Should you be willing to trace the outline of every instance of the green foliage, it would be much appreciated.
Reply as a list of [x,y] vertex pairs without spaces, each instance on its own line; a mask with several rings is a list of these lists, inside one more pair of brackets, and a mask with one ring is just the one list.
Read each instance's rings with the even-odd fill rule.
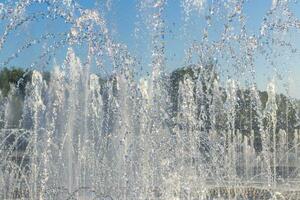
[[21,93],[24,97],[25,93],[25,87],[27,82],[30,81],[31,75],[31,73],[26,73],[23,69],[17,68],[7,69],[9,68],[5,68],[0,71],[0,89],[2,92],[3,96],[7,96],[11,88],[11,85],[17,86],[20,90]]
[[193,79],[195,79],[194,71],[193,71],[192,67],[189,67],[185,68],[180,68],[172,72],[170,76],[170,86],[169,90],[172,104],[172,108],[173,114],[176,114],[178,105],[178,97],[179,83],[183,81],[185,76],[188,76],[192,78]]
[[202,89],[205,94],[204,96],[211,95],[213,86],[214,79],[218,79],[218,75],[216,72],[214,67],[215,67],[213,63],[210,63],[205,66],[201,67],[200,67],[193,65],[191,65],[187,67],[177,69],[170,74],[170,85],[169,92],[171,97],[171,101],[173,106],[173,111],[177,112],[178,102],[178,94],[179,86],[180,82],[183,82],[186,77],[188,77],[192,80],[196,82],[200,77],[202,85]]
[[[205,66],[199,67],[200,66],[191,65],[187,67],[177,69],[170,74],[170,85],[169,90],[172,106],[172,116],[175,117],[178,109],[178,96],[179,84],[187,77],[194,81],[201,81],[203,96],[202,102],[197,102],[199,113],[200,107],[207,117],[203,120],[199,115],[199,120],[202,120],[208,130],[212,126],[209,111],[210,113],[210,106],[213,100],[214,81],[218,79],[218,74],[213,63],[209,63]],[[251,94],[250,90],[237,90],[237,100],[235,122],[235,129],[244,134],[250,134],[250,130],[254,130],[255,135],[259,135],[260,129],[257,119],[259,118],[257,111],[252,108],[251,98]],[[3,96],[7,97],[12,85],[17,86],[18,90],[18,98],[14,101],[15,105],[14,107],[21,107],[25,94],[25,88],[27,83],[30,82],[32,73],[19,68],[3,68],[0,72],[0,89]],[[293,132],[298,123],[297,115],[300,103],[292,103],[292,99],[281,94],[276,96],[278,108],[277,113],[277,130],[282,129],[289,133]],[[216,120],[215,128],[222,130],[222,129],[226,128],[226,115],[220,115]],[[259,91],[259,99],[260,97],[262,107],[260,111],[262,114],[268,99],[268,93],[264,91]],[[225,88],[220,87],[219,90],[221,91],[220,108],[226,102],[226,95],[224,92]],[[50,78],[50,72],[44,72],[43,77],[46,82],[49,82]],[[107,80],[105,79],[98,79],[103,85]],[[262,124],[263,127],[266,124]]]
[[[180,82],[184,81],[185,77],[189,77],[193,81],[201,80],[203,95],[202,102],[197,102],[197,105],[206,115],[204,120],[198,115],[199,119],[205,124],[205,128],[209,130],[212,127],[209,110],[214,96],[212,93],[213,85],[214,80],[218,79],[218,75],[214,68],[213,64],[199,68],[195,66],[191,66],[175,70],[170,75],[170,94],[173,107],[172,109],[173,113],[173,117],[176,116],[178,108],[178,93]],[[251,93],[249,89],[242,90],[238,88],[237,95],[237,100],[235,110],[235,130],[245,135],[250,136],[251,130],[254,131],[255,145],[257,151],[261,151],[261,141],[260,136],[261,128],[265,128],[267,125],[263,115],[268,99],[268,95],[266,91],[258,91],[259,98],[261,102],[261,108],[253,108]],[[292,103],[292,99],[282,94],[275,95],[278,108],[277,115],[276,133],[281,129],[292,135],[288,139],[293,140],[292,134],[297,126],[297,111],[298,113],[300,103]],[[215,129],[221,131],[226,129],[226,114],[219,113],[216,120]],[[226,98],[225,88],[221,87],[220,89],[222,97],[221,96],[220,106],[224,105]],[[222,112],[227,112],[224,109]]]

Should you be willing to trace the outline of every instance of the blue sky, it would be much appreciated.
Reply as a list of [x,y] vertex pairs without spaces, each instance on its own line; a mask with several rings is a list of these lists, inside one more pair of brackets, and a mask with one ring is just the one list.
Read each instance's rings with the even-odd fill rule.
[[[77,2],[84,8],[97,10],[104,15],[111,35],[114,40],[118,42],[126,45],[130,53],[140,61],[143,68],[146,72],[150,70],[149,64],[151,55],[150,38],[142,22],[141,14],[138,9],[137,3],[139,0],[78,0]],[[166,35],[165,39],[166,49],[166,67],[168,71],[175,69],[184,65],[185,52],[193,41],[200,41],[205,25],[205,16],[208,11],[207,9],[208,3],[201,12],[195,12],[191,13],[190,20],[186,21],[180,0],[168,0],[164,13],[166,28]],[[258,55],[255,60],[256,81],[260,88],[266,88],[267,81],[273,77],[276,71],[283,76],[282,80],[278,79],[279,90],[282,92],[286,89],[280,87],[288,82],[291,96],[300,98],[300,59],[299,53],[291,54],[287,52],[283,52],[282,59],[280,55],[275,59],[278,65],[282,65],[275,70],[265,61]],[[70,30],[70,25],[66,24],[61,20],[55,20],[54,22],[47,20],[39,20],[39,22],[32,22],[25,24],[10,34],[3,48],[0,52],[0,63],[4,62],[7,58],[28,41],[48,32],[55,33],[60,33]],[[248,35],[258,35],[262,21],[266,14],[270,9],[272,4],[272,0],[250,0],[245,3],[243,11],[246,17],[246,26]],[[47,47],[51,41],[48,41],[32,47],[20,54],[18,58],[13,59],[8,65],[15,66],[28,67],[32,62],[37,61],[41,51]],[[224,26],[224,21],[213,20],[209,32],[209,39],[212,40],[219,38]],[[297,30],[283,36],[295,46],[300,48],[300,32]],[[64,59],[65,55],[66,47],[61,47],[51,59],[59,63]],[[27,13],[31,13],[45,11],[45,5],[35,5],[28,8]],[[300,3],[291,5],[291,9],[300,20]],[[7,22],[2,20],[0,23],[0,35],[2,35]],[[85,55],[83,48],[78,50],[79,54]],[[107,1],[110,3],[109,9],[105,6]],[[0,2],[9,2],[7,1],[0,0]],[[137,31],[138,27],[141,30]]]

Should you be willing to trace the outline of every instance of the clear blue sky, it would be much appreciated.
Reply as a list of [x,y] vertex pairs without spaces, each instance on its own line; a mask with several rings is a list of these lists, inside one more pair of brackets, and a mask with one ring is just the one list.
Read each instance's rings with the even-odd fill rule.
[[[150,68],[149,65],[151,55],[150,40],[144,27],[137,7],[138,0],[76,0],[82,7],[88,9],[95,9],[101,12],[105,16],[111,36],[114,40],[127,46],[131,54],[137,57],[146,71]],[[205,7],[201,13],[192,13],[189,21],[185,21],[183,12],[180,0],[168,0],[165,10],[166,33],[165,42],[166,46],[167,70],[169,71],[184,65],[185,51],[194,40],[199,41],[202,36],[203,30],[205,23],[205,13],[208,12]],[[40,20],[37,22],[31,22],[25,24],[15,31],[10,34],[3,48],[0,52],[0,63],[4,62],[12,54],[29,40],[36,38],[45,33],[58,33],[70,30],[70,25],[66,25],[62,20],[55,20],[54,22],[47,20]],[[300,98],[300,57],[299,53],[291,54],[283,52],[283,56],[279,56],[275,60],[277,64],[282,66],[278,67],[278,73],[283,75],[283,80],[278,80],[280,86],[288,81],[291,95]],[[243,12],[246,16],[246,26],[248,34],[258,35],[262,21],[266,14],[270,9],[272,4],[272,0],[250,0],[246,2]],[[40,45],[36,45],[23,52],[18,58],[12,60],[8,66],[15,66],[28,67],[34,61],[36,61],[41,52],[48,46],[51,41],[44,42]],[[255,66],[257,82],[261,88],[266,88],[267,80],[274,76],[274,71],[271,66],[258,56],[255,60]],[[214,21],[209,31],[209,39],[214,40],[219,38],[224,26],[224,21]],[[289,41],[297,47],[300,47],[300,31],[296,30],[283,36]],[[62,48],[50,59],[59,63],[64,59],[66,48]],[[45,11],[45,5],[34,5],[27,9],[26,13]],[[291,5],[291,9],[300,20],[300,3]],[[2,35],[7,22],[2,20],[0,23],[0,35]],[[79,48],[78,53],[84,57],[85,53]],[[106,2],[111,4],[107,9]],[[6,0],[0,0],[0,2],[9,2]],[[141,30],[136,32],[137,27]]]

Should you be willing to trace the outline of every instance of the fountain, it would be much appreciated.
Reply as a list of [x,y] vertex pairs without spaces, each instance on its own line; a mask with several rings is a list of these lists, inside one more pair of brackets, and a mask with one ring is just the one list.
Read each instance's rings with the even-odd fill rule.
[[[139,60],[130,54],[128,48],[114,39],[101,10],[83,8],[78,1],[36,0],[21,0],[0,3],[0,54],[6,50],[10,36],[32,22],[45,21],[62,22],[68,27],[66,31],[41,34],[37,38],[28,40],[10,55],[1,57],[0,69],[7,66],[27,51],[35,48],[41,51],[23,76],[15,85],[11,85],[8,94],[0,93],[0,199],[99,199],[103,200],[128,199],[221,199],[300,199],[300,130],[291,119],[297,115],[296,99],[280,95],[280,59],[286,55],[295,55],[295,46],[282,38],[279,32],[300,31],[300,21],[289,7],[298,6],[296,1],[274,0],[264,18],[258,34],[250,34],[247,30],[247,21],[243,11],[247,1],[226,0],[222,1],[184,0],[180,1],[187,27],[195,15],[205,18],[203,33],[186,51],[184,67],[168,74],[166,68],[167,64],[165,38],[167,33],[164,15],[166,7],[174,2],[163,0],[145,0],[137,2],[140,19],[151,40],[150,75],[139,74]],[[270,66],[269,71],[273,74],[265,92],[260,91],[256,83],[255,62],[256,57],[263,58]],[[219,19],[225,26],[215,39],[210,39],[214,25]],[[52,62],[60,57],[62,49],[65,54],[63,61]],[[32,7],[41,6],[46,9],[32,12]],[[51,67],[47,78],[46,67]],[[40,50],[40,44],[47,44]],[[107,0],[107,5],[113,4]]]

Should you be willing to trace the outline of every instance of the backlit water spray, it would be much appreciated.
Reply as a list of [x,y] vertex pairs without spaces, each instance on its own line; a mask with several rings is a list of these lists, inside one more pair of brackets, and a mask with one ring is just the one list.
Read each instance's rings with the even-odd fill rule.
[[[263,20],[258,34],[250,34],[247,30],[247,20],[243,10],[247,1],[226,0],[222,1],[183,0],[179,3],[183,12],[184,26],[188,27],[191,21],[203,18],[204,26],[200,38],[185,49],[184,69],[168,73],[166,69],[168,47],[165,39],[168,35],[165,14],[166,7],[174,2],[165,0],[145,0],[137,2],[140,24],[149,35],[149,62],[144,68],[151,72],[149,76],[137,74],[140,64],[123,43],[116,42],[101,9],[85,9],[76,1],[36,0],[20,0],[15,2],[9,1],[0,4],[1,31],[0,40],[0,52],[6,49],[11,36],[33,22],[43,21],[64,23],[69,28],[65,31],[43,33],[26,41],[13,52],[1,58],[1,68],[7,66],[27,51],[38,48],[37,58],[30,63],[30,68],[6,96],[0,93],[0,193],[1,199],[170,199],[300,199],[300,133],[295,125],[290,128],[290,111],[295,111],[295,105],[279,95],[279,77],[282,51],[289,55],[296,52],[296,48],[278,34],[292,30],[299,33],[300,22],[289,6],[299,6],[296,1],[280,0],[270,1],[270,7]],[[256,85],[255,61],[257,57],[266,61],[270,67],[269,72],[274,75],[269,82],[263,95]],[[216,37],[213,28],[217,20],[223,23],[220,34]],[[20,97],[20,87],[28,76],[24,97]],[[61,53],[64,49],[64,62],[51,64]],[[279,118],[280,108],[285,105],[287,112],[286,117]],[[50,66],[51,71],[46,77],[43,66]],[[46,9],[32,12],[32,8],[39,5]],[[105,5],[110,5],[109,10],[113,10],[114,1],[107,1]]]

